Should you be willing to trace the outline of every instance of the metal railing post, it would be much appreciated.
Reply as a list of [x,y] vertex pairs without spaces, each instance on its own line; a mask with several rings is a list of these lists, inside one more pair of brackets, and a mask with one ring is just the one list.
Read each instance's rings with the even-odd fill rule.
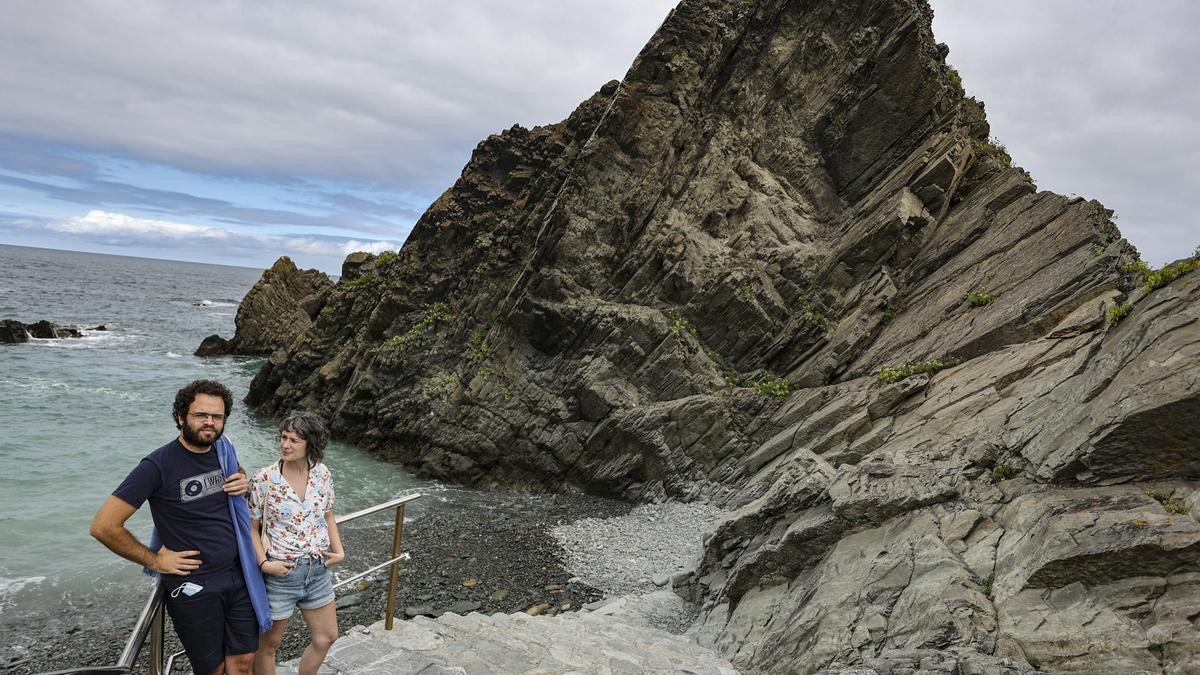
[[150,675],[164,675],[163,663],[165,630],[164,625],[165,604],[160,603],[151,623],[150,634]]
[[403,529],[405,505],[401,503],[396,508],[396,516],[394,530],[394,537],[391,557],[393,561],[390,567],[390,577],[385,622],[385,630],[389,631],[393,629],[393,624],[396,605],[396,596],[398,581],[399,562],[397,559],[400,552]]

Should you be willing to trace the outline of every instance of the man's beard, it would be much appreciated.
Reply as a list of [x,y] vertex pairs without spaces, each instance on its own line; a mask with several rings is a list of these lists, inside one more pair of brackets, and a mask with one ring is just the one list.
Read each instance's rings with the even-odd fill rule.
[[182,425],[181,432],[184,439],[188,444],[198,447],[208,448],[223,434],[223,429],[214,429],[217,433],[212,439],[207,441],[202,439],[200,435],[202,429],[194,429],[186,422]]

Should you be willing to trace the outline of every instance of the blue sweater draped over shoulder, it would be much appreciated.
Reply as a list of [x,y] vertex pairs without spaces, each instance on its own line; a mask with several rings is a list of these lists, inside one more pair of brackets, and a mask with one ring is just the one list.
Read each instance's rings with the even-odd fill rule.
[[[251,601],[258,623],[260,633],[268,631],[272,624],[263,576],[255,562],[257,558],[253,546],[251,537],[256,535],[252,532],[248,506],[244,496],[228,496],[228,503],[236,538],[240,564]],[[227,478],[238,471],[239,465],[234,446],[229,440],[222,436],[214,445],[223,474]],[[149,550],[158,551],[163,544],[155,528],[151,535]],[[145,573],[156,578],[160,575],[144,567]]]

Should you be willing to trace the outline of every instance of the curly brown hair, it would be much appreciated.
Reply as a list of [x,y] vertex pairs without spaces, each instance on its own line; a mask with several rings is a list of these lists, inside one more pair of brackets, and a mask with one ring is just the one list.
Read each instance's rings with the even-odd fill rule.
[[201,379],[192,382],[178,391],[175,398],[173,408],[173,418],[177,428],[182,428],[181,420],[185,418],[191,405],[194,401],[197,394],[216,396],[223,399],[226,419],[233,411],[233,397],[231,391],[222,384],[213,380]]

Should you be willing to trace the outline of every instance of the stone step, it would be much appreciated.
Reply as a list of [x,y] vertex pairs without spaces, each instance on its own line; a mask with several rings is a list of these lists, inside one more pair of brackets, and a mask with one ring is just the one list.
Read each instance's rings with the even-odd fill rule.
[[[424,617],[396,621],[392,631],[384,631],[382,620],[368,628],[355,627],[333,645],[319,675],[346,675],[419,673],[423,675],[517,673],[690,673],[696,675],[736,675],[737,671],[724,658],[684,637],[642,624],[618,612],[566,612],[555,616],[530,616],[524,613],[488,615],[473,613],[462,616],[450,612],[436,619]],[[298,659],[279,666],[280,675],[297,674]]]
[[[357,626],[342,636],[334,644],[319,670],[317,675],[395,675],[413,673],[425,675],[435,675],[463,672],[457,669],[443,667],[431,660],[393,647],[373,636],[373,631]],[[280,664],[277,668],[277,675],[298,675],[299,658]],[[379,632],[383,630],[381,621],[378,625]]]

